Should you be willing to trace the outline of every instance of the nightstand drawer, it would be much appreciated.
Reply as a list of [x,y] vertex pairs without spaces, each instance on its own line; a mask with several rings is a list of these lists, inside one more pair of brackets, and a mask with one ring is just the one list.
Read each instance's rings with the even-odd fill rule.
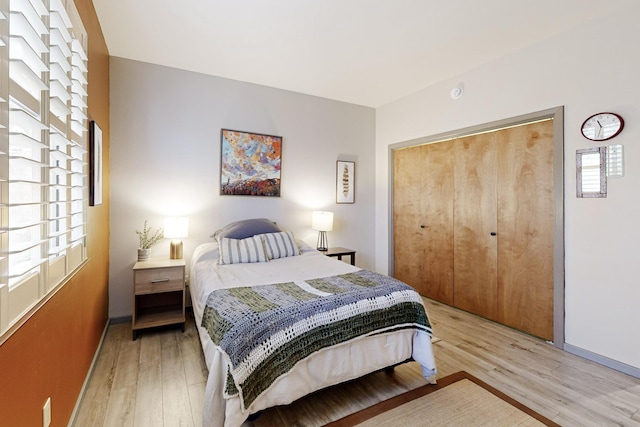
[[183,267],[165,267],[140,270],[136,271],[134,277],[135,294],[142,294],[164,292],[184,290],[184,282]]

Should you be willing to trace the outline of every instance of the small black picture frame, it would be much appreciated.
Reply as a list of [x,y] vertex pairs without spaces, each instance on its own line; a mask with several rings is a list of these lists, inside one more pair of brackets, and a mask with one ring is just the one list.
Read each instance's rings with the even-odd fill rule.
[[98,124],[94,121],[90,121],[90,150],[89,169],[90,173],[89,180],[90,186],[89,202],[90,206],[94,206],[101,205],[103,200],[103,174],[102,131]]

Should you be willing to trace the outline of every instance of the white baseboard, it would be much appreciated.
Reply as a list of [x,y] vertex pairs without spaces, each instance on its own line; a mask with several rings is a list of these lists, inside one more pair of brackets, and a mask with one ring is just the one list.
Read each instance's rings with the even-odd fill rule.
[[72,427],[74,424],[81,404],[93,372],[94,370],[108,330],[111,320],[107,319],[99,344],[96,350],[91,364],[84,381],[75,405],[68,424],[68,427]]

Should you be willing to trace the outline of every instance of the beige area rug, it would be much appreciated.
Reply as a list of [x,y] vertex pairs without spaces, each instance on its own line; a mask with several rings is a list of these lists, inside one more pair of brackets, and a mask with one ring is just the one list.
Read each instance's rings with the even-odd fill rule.
[[511,398],[480,380],[465,372],[459,372],[438,380],[438,385],[426,385],[375,405],[329,424],[332,427],[356,426],[361,427],[396,426],[408,427],[441,426],[559,426],[557,424]]

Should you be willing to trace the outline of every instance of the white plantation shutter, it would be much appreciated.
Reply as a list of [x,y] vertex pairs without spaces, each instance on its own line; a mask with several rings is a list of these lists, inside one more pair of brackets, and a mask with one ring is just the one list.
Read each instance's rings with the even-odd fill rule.
[[0,163],[1,207],[0,242],[2,253],[0,260],[0,334],[20,318],[86,259],[87,177],[87,76],[86,35],[72,0],[0,0],[0,36],[5,46],[0,46],[0,55],[9,59],[8,66],[0,66],[0,96],[3,101],[0,110]]
[[609,145],[607,151],[607,170],[606,172],[608,177],[620,177],[624,176],[623,157],[623,146],[619,144],[614,145]]
[[69,134],[71,142],[69,154],[71,159],[70,176],[71,193],[70,220],[70,261],[73,266],[78,265],[85,257],[87,211],[88,201],[88,170],[87,147],[88,117],[87,113],[88,107],[87,101],[88,97],[88,81],[87,77],[88,71],[87,41],[86,34],[82,28],[80,20],[77,16],[71,16],[72,25],[71,58],[72,69],[71,74],[70,102],[71,108],[71,130]]
[[601,185],[600,160],[600,154],[596,152],[592,154],[583,156],[582,161],[582,184],[583,192],[592,193],[599,193]]
[[10,317],[15,317],[35,303],[44,290],[42,265],[45,261],[46,227],[44,211],[44,190],[46,186],[46,110],[45,103],[47,86],[45,80],[48,68],[43,59],[47,51],[44,39],[48,32],[45,22],[47,11],[42,1],[10,0],[9,33],[9,210],[8,284],[10,293],[9,300]]

